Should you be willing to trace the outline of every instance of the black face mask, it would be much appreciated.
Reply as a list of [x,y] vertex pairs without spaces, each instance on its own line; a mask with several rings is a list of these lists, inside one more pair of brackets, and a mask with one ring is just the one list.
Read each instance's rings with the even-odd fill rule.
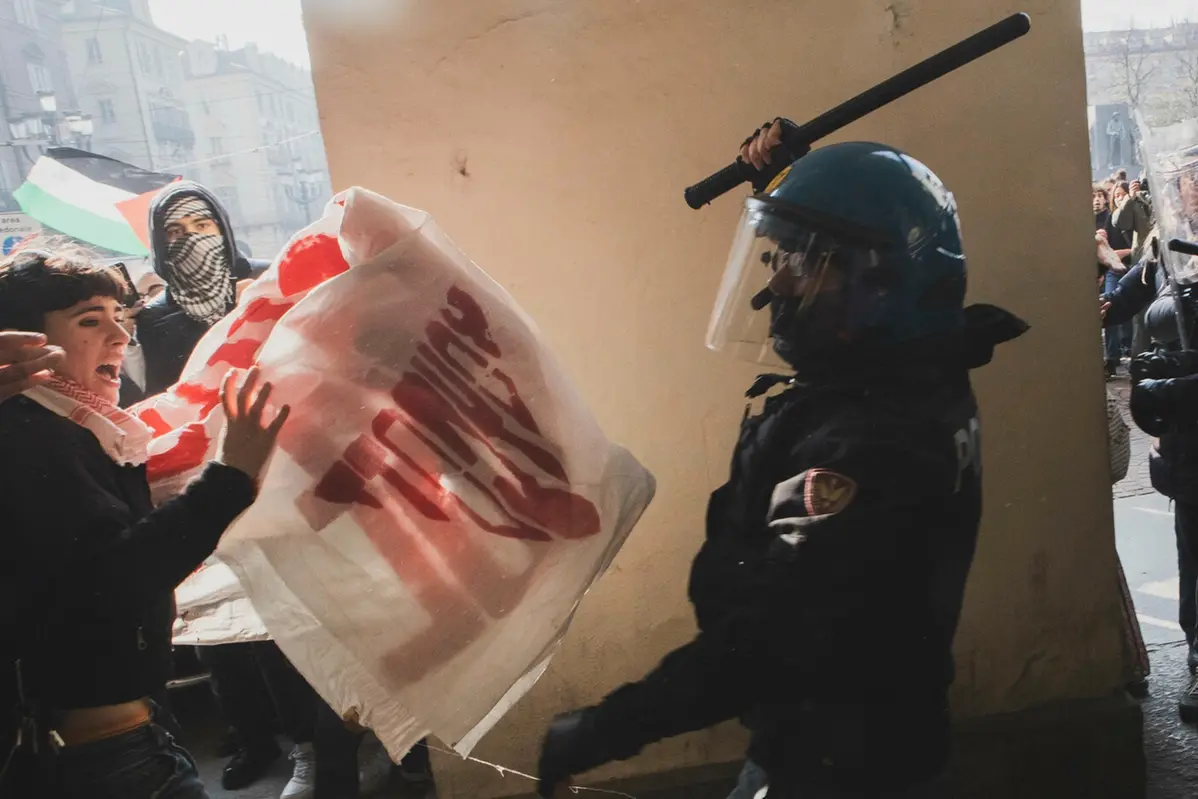
[[796,366],[803,348],[799,332],[798,316],[801,303],[801,297],[782,297],[772,294],[769,302],[770,324],[770,332],[774,351],[791,366]]
[[226,243],[222,236],[214,234],[205,235],[189,233],[168,245],[166,255],[168,272],[166,276],[171,296],[189,317],[210,325],[217,321],[230,311],[235,303],[235,292],[233,287]]

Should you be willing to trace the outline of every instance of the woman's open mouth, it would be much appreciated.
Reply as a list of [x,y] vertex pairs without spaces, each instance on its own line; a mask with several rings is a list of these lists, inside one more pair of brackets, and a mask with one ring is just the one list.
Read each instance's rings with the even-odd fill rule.
[[118,364],[105,363],[98,366],[95,371],[102,378],[107,382],[117,385],[120,385],[119,368]]

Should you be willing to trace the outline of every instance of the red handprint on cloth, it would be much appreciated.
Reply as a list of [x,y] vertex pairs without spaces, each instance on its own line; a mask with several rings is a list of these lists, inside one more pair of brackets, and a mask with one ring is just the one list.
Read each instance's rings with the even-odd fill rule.
[[[320,531],[346,510],[437,623],[387,657],[388,673],[401,682],[414,681],[474,641],[492,620],[502,618],[518,605],[554,539],[581,539],[600,532],[599,513],[592,502],[572,491],[566,468],[540,430],[515,381],[501,368],[503,353],[492,336],[483,308],[466,292],[454,286],[446,294],[446,307],[424,327],[425,338],[388,394],[393,404],[377,412],[369,425],[320,476],[311,492],[301,497],[298,505],[314,530]],[[300,434],[303,452],[291,452],[297,462],[328,462],[329,444],[319,420],[308,420],[311,427]],[[500,561],[486,534],[524,543],[526,556],[517,567]]]
[[282,298],[258,297],[236,310],[224,342],[209,357],[203,371],[174,387],[171,394],[189,408],[188,416],[194,420],[181,431],[167,421],[162,412],[150,403],[138,410],[139,417],[160,435],[172,435],[174,439],[169,448],[152,456],[148,464],[148,473],[151,483],[183,475],[202,466],[209,454],[213,442],[202,421],[220,404],[218,384],[229,368],[247,369],[253,365],[275,324],[314,286],[349,269],[336,237],[324,233],[297,239],[282,256],[277,266],[277,285]]

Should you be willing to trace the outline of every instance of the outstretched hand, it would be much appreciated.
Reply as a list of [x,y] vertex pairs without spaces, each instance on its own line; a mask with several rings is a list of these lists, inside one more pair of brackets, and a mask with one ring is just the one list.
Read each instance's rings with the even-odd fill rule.
[[61,348],[48,345],[44,334],[12,331],[0,331],[0,403],[49,380],[53,369],[61,364],[66,355]]
[[273,388],[270,382],[261,382],[257,366],[247,371],[231,370],[222,381],[221,398],[226,417],[218,448],[217,462],[241,470],[258,483],[275,447],[278,435],[290,412],[289,405],[282,406],[270,422],[266,423],[266,406]]

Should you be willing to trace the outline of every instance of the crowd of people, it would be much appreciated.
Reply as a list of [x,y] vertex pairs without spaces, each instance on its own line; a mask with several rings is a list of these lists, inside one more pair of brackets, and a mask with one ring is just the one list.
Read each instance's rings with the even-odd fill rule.
[[[1152,226],[1152,203],[1147,179],[1143,177],[1129,181],[1126,170],[1120,170],[1093,187],[1092,198],[1095,217],[1100,293],[1107,294],[1113,292],[1130,268],[1142,260]],[[1142,311],[1126,322],[1104,328],[1104,367],[1108,379],[1114,378],[1121,363],[1133,355],[1147,350],[1149,342]]]
[[[165,685],[174,673],[187,666],[188,652],[171,646],[175,587],[211,555],[227,526],[254,501],[257,483],[289,410],[270,405],[271,386],[253,371],[232,373],[220,392],[227,420],[217,458],[179,498],[152,508],[145,468],[150,430],[124,409],[177,383],[190,353],[208,329],[233,309],[243,288],[267,265],[241,256],[228,215],[212,192],[197,183],[175,182],[157,194],[150,211],[151,269],[130,286],[119,271],[65,241],[32,242],[0,263],[0,439],[5,442],[0,471],[5,487],[0,505],[11,538],[0,581],[4,588],[3,664],[6,714],[0,725],[3,752],[13,752],[0,777],[0,796],[49,796],[34,786],[50,772],[35,761],[48,755],[19,745],[27,738],[46,741],[55,753],[55,786],[65,797],[150,797],[193,799],[206,795],[190,755],[176,743],[180,732]],[[258,781],[283,754],[276,737],[280,729],[291,742],[292,775],[280,799],[369,796],[387,784],[394,771],[410,781],[431,780],[427,747],[417,746],[397,769],[375,736],[347,724],[320,698],[272,641],[195,647],[229,731],[220,748],[229,758],[220,782],[229,791]]]

